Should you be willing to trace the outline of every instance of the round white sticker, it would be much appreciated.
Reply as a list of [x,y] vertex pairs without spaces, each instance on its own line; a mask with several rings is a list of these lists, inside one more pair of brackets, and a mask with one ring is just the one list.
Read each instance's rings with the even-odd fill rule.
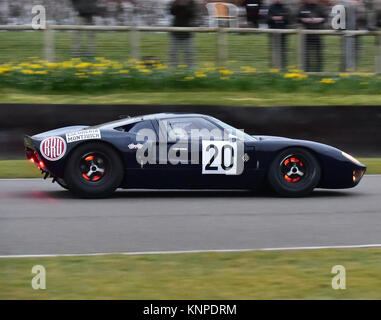
[[40,147],[40,151],[43,157],[48,160],[52,161],[56,161],[60,159],[65,155],[67,147],[66,143],[64,139],[60,137],[51,137],[44,139],[41,143]]

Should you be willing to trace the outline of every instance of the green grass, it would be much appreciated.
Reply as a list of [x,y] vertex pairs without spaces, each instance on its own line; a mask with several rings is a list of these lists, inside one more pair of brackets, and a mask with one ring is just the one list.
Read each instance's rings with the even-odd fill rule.
[[[125,256],[121,255],[42,258],[8,258],[0,260],[0,299],[381,299],[381,293],[381,249],[336,249],[292,251],[275,251],[269,252],[255,251],[236,253],[204,253],[139,255]],[[31,270],[34,265],[43,265],[46,270],[46,290],[32,290],[31,285],[32,275]],[[331,286],[333,275],[331,271],[334,265],[343,265],[346,270],[346,290],[333,290]]]
[[[268,37],[262,34],[252,35],[228,34],[228,48],[229,56],[225,64],[226,69],[235,73],[221,74],[212,64],[217,61],[216,46],[216,35],[212,33],[200,33],[195,36],[196,51],[195,56],[196,66],[194,70],[164,70],[168,61],[168,49],[169,35],[165,33],[141,33],[141,58],[160,61],[160,68],[135,69],[136,65],[130,61],[129,34],[122,32],[97,32],[97,49],[95,54],[98,58],[102,57],[111,63],[106,66],[98,60],[89,60],[88,68],[76,62],[73,66],[58,64],[54,65],[39,61],[43,56],[43,32],[1,32],[0,37],[0,49],[3,54],[0,57],[0,86],[5,90],[21,90],[26,94],[30,92],[45,94],[67,93],[89,95],[95,92],[110,95],[117,95],[129,98],[146,101],[147,92],[153,91],[155,100],[165,100],[166,93],[160,96],[160,92],[167,92],[175,103],[186,101],[184,97],[173,95],[173,91],[186,92],[188,96],[200,91],[207,90],[204,96],[190,98],[196,102],[217,103],[224,99],[219,97],[219,93],[224,92],[225,105],[231,101],[235,104],[251,105],[262,102],[300,105],[311,100],[313,104],[341,104],[352,101],[358,104],[380,104],[381,76],[368,77],[364,72],[374,72],[375,45],[373,37],[367,36],[361,38],[362,46],[368,50],[362,50],[357,71],[362,74],[352,73],[351,77],[336,76],[322,82],[322,76],[310,76],[306,78],[285,78],[282,74],[270,73]],[[324,37],[325,47],[325,72],[338,72],[341,59],[341,38],[337,36]],[[55,32],[56,62],[70,61],[73,32]],[[289,36],[289,70],[295,70],[297,49],[295,36]]]
[[199,90],[195,91],[191,90],[186,91],[182,90],[176,91],[118,91],[105,93],[97,91],[93,93],[48,94],[12,89],[3,89],[0,89],[0,103],[20,103],[43,104],[172,104],[183,105],[187,104],[196,105],[220,105],[243,106],[305,106],[334,105],[381,105],[381,95],[355,94],[345,95],[332,93],[323,95],[319,93],[305,93],[301,94],[276,92],[246,91],[219,91]]
[[358,160],[367,166],[367,174],[381,174],[381,158],[358,158]]
[[[42,176],[36,166],[30,162],[26,160],[0,160],[0,178],[37,178]],[[381,174],[381,158],[357,158],[367,166],[367,174]]]
[[[267,71],[269,67],[269,45],[268,36],[263,34],[228,34],[228,59],[237,61],[237,68],[241,65],[250,65],[255,67],[260,71]],[[13,31],[0,33],[0,50],[2,54],[0,58],[0,63],[12,61],[23,61],[29,57],[43,58],[44,54],[43,39],[43,32],[21,32]],[[96,37],[96,55],[115,60],[127,60],[130,56],[129,34],[125,32],[97,32]],[[141,56],[153,56],[163,61],[168,61],[169,37],[167,33],[155,33],[145,32],[140,34]],[[196,61],[200,63],[216,61],[217,57],[217,41],[215,33],[200,33],[195,36],[196,56]],[[341,38],[337,36],[325,36],[324,41],[325,71],[339,71],[341,54]],[[368,72],[374,71],[374,58],[376,51],[374,37],[364,35],[361,39],[362,49],[359,64],[359,71]],[[55,45],[56,60],[60,61],[71,58],[72,32],[55,32]],[[297,39],[293,34],[289,39],[289,65],[296,65]]]
[[36,178],[42,176],[40,172],[34,164],[27,160],[0,160],[1,167],[0,172],[0,178]]

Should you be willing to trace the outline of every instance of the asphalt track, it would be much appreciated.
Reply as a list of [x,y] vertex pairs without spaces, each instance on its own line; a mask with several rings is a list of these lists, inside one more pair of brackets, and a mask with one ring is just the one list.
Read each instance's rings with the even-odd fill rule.
[[126,252],[244,249],[319,246],[335,246],[381,244],[381,176],[366,176],[357,188],[345,190],[316,190],[310,197],[295,199],[278,198],[267,194],[254,194],[244,191],[119,191],[111,199],[84,200],[75,198],[56,184],[38,179],[8,180],[0,180],[0,255],[77,254]]

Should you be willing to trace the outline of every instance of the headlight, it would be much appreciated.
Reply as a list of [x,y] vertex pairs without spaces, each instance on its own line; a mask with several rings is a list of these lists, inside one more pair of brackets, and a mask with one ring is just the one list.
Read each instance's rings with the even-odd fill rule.
[[356,159],[352,156],[344,152],[342,152],[342,155],[349,160],[354,163],[358,165],[361,165],[361,163]]

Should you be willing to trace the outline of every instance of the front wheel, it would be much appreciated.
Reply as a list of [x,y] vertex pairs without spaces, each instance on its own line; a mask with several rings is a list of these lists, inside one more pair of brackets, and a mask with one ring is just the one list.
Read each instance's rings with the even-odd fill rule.
[[273,190],[281,195],[295,197],[304,196],[312,192],[312,191],[319,183],[321,175],[321,169],[319,164],[314,155],[310,152],[304,149],[298,148],[289,148],[278,154],[273,161],[270,167],[268,175],[268,181]]
[[111,147],[105,144],[99,143],[86,143],[74,150],[67,163],[65,170],[65,180],[69,190],[80,197],[89,198],[97,198],[110,196],[120,185],[124,176],[124,171],[122,162],[116,151]]

